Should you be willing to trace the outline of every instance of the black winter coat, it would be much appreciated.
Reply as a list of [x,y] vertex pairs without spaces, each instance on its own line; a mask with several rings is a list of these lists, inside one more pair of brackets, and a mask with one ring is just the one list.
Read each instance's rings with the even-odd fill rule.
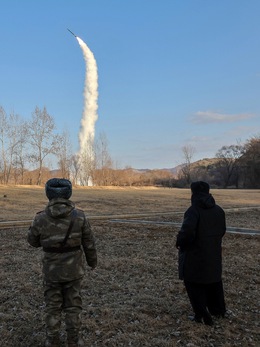
[[222,237],[224,236],[226,229],[225,214],[222,208],[216,205],[215,201],[211,194],[198,193],[192,195],[192,204],[185,213],[183,223],[177,237],[176,247],[179,249],[179,277],[183,280],[198,283],[214,283],[221,280],[222,272],[222,256],[221,251]]

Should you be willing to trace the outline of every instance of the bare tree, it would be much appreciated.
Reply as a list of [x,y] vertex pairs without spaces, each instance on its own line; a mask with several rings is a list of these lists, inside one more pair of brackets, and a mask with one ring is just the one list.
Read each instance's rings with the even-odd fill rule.
[[2,182],[7,184],[12,177],[16,169],[15,164],[16,166],[16,157],[18,150],[21,145],[21,143],[25,141],[24,135],[23,131],[24,131],[23,122],[19,116],[13,113],[9,115],[7,115],[4,109],[0,106],[0,142],[1,152]]
[[73,154],[70,160],[70,173],[71,177],[70,178],[74,184],[78,184],[79,182],[80,166],[80,162],[79,155],[75,154],[74,156]]
[[0,106],[0,135],[1,155],[1,165],[2,171],[1,180],[3,183],[7,183],[7,175],[8,165],[6,151],[6,140],[8,128],[8,121],[6,113],[2,106],[1,108]]
[[72,154],[71,153],[71,145],[70,141],[69,134],[67,131],[63,131],[62,135],[60,136],[59,137],[59,146],[56,155],[58,158],[58,162],[62,177],[65,178],[69,179],[70,177],[70,170]]
[[216,156],[219,160],[217,164],[217,166],[219,170],[219,172],[222,176],[224,188],[228,188],[227,187],[230,183],[232,177],[237,187],[238,186],[239,168],[239,159],[242,155],[244,151],[244,147],[241,145],[231,145],[229,146],[225,146],[221,147],[216,154]]
[[190,145],[186,145],[188,146],[183,146],[182,149],[184,160],[183,167],[182,165],[181,171],[182,177],[183,177],[186,184],[188,185],[191,183],[192,167],[192,159],[196,151],[194,147]]
[[98,138],[95,144],[95,177],[94,175],[95,184],[102,185],[104,186],[111,185],[114,179],[114,174],[112,173],[113,169],[113,164],[108,148],[108,141],[106,136],[105,133],[101,133]]
[[245,150],[244,153],[240,159],[240,163],[242,171],[244,175],[244,186],[251,188],[260,188],[260,135],[256,135],[247,141],[244,147]]
[[93,173],[95,166],[95,157],[93,149],[93,141],[91,137],[89,137],[87,141],[85,143],[85,148],[81,150],[80,154],[78,156],[79,162],[78,160],[79,166],[79,183],[84,186],[92,185],[93,183]]
[[30,155],[30,159],[34,164],[38,164],[38,169],[39,171],[37,181],[37,185],[41,185],[42,172],[44,160],[48,155],[57,153],[59,142],[59,136],[54,133],[55,127],[55,123],[53,117],[48,114],[45,107],[41,111],[37,106],[32,114],[32,121],[28,123],[28,133],[29,141],[31,145],[32,152]]
[[28,158],[27,147],[27,141],[28,135],[27,124],[24,120],[19,118],[20,117],[16,117],[15,122],[17,129],[18,129],[17,134],[17,142],[14,151],[14,164],[15,170],[14,174],[15,182],[19,180],[22,185],[24,182],[24,174],[26,170],[25,166]]

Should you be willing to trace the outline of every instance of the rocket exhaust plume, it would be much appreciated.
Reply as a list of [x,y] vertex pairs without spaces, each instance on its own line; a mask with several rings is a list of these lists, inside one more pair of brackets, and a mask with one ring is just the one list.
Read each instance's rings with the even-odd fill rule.
[[86,72],[84,90],[83,96],[84,98],[83,112],[81,122],[81,127],[79,135],[79,143],[80,147],[79,154],[81,155],[86,154],[87,150],[90,158],[94,159],[94,149],[95,123],[98,117],[97,111],[98,107],[97,101],[98,99],[98,75],[97,66],[95,58],[93,54],[85,42],[68,29],[71,34],[75,36],[82,50],[84,58],[86,65]]
[[81,128],[79,136],[80,148],[81,152],[85,150],[88,143],[88,141],[93,145],[94,141],[95,131],[95,123],[98,117],[97,111],[98,107],[97,101],[98,99],[98,77],[97,66],[95,58],[93,54],[84,41],[77,37],[76,37],[79,44],[83,52],[84,59],[86,63],[86,75],[84,89],[84,101],[83,114],[81,122]]

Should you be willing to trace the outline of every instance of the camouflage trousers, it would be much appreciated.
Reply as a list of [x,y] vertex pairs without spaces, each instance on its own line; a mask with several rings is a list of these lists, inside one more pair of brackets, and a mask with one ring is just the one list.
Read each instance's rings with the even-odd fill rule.
[[81,327],[82,298],[81,297],[81,279],[62,283],[53,283],[44,282],[44,295],[46,307],[45,310],[45,316],[46,332],[47,336],[51,338],[56,336],[59,334],[61,323],[61,315],[63,311],[65,314],[65,319],[66,329],[68,337],[78,337]]

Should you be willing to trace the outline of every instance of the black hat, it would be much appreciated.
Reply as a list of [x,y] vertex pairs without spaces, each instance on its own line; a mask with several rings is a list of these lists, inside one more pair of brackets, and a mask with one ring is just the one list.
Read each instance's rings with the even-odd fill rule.
[[45,185],[45,192],[48,199],[51,200],[55,198],[61,198],[68,199],[71,197],[72,193],[72,185],[70,181],[66,179],[55,178],[51,178],[53,179],[48,180]]
[[197,182],[192,182],[190,187],[193,194],[200,193],[200,192],[209,194],[210,187],[209,184],[203,181],[195,181]]

